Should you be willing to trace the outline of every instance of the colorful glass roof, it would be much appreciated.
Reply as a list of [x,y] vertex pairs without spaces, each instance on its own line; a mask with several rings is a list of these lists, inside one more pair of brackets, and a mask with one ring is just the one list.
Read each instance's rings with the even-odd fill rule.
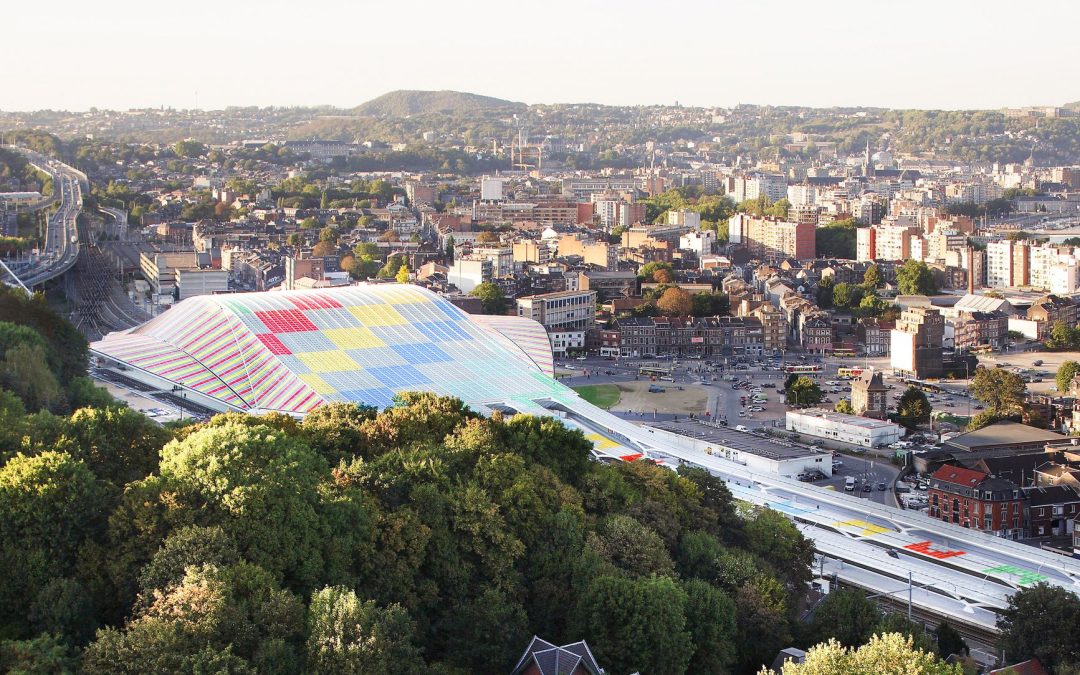
[[131,331],[111,334],[90,346],[92,352],[122,365],[218,400],[225,407],[250,411],[278,411],[302,415],[326,401],[348,401],[385,408],[399,391],[420,390],[455,396],[472,405],[510,401],[532,401],[562,394],[566,389],[554,381],[551,351],[543,327],[528,318],[470,316],[434,293],[413,285],[375,284],[328,289],[204,296],[187,299],[158,317]]

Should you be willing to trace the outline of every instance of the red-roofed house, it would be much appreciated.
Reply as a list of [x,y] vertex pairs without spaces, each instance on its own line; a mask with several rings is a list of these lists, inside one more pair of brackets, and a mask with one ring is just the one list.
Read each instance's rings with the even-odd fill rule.
[[961,526],[987,531],[998,536],[1014,539],[1023,536],[1025,525],[1025,504],[1026,496],[1015,483],[1006,479],[996,478],[984,472],[957,466],[943,465],[931,476],[928,492],[930,503],[929,516]]

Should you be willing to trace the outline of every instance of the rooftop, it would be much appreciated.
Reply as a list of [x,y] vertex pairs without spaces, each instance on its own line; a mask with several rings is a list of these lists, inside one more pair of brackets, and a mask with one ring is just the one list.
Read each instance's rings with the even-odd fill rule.
[[786,411],[788,416],[796,415],[808,417],[820,418],[837,424],[841,424],[869,429],[874,429],[887,428],[897,426],[891,422],[830,411],[825,409],[813,408],[815,409],[795,410]]
[[774,460],[795,459],[822,453],[814,450],[766,436],[760,436],[724,427],[715,427],[697,420],[658,422],[649,426],[718,445]]
[[976,448],[999,445],[1010,445],[1037,444],[1055,441],[1061,441],[1064,437],[1060,434],[1010,421],[1000,421],[974,431],[967,432],[948,439],[944,444],[957,448],[970,451]]

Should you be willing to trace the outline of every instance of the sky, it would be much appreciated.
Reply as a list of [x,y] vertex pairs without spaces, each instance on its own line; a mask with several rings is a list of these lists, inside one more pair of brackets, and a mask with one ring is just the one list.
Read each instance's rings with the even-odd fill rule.
[[1080,20],[1080,2],[1070,0],[1024,3],[995,0],[909,0],[905,2],[829,0],[650,0],[438,0],[191,0],[167,3],[160,0],[39,1],[12,0],[3,13],[5,28],[0,40],[0,110],[160,107],[215,109],[231,105],[351,107],[394,89],[454,89],[532,103],[674,104],[727,107],[741,103],[785,105],[958,109],[1060,104],[1080,99],[1080,42],[1074,35]]

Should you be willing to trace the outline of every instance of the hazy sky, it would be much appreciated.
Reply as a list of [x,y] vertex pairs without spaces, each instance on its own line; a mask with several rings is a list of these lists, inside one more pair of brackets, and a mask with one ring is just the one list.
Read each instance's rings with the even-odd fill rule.
[[457,89],[528,102],[673,103],[728,106],[741,103],[948,108],[990,108],[1080,100],[1080,41],[1074,36],[1080,21],[1080,2],[1055,0],[1037,3],[963,0],[854,1],[728,0],[539,0],[535,1],[299,0],[98,0],[8,1],[0,40],[0,110],[155,107],[218,108],[228,105],[355,105],[392,89]]

